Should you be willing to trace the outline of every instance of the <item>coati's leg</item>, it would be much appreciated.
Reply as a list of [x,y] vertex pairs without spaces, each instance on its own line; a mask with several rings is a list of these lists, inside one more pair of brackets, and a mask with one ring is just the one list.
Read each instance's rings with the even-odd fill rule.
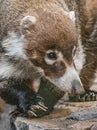
[[[38,117],[37,116],[39,117],[48,113],[47,110],[47,106],[46,108],[43,104],[43,99],[40,95],[39,97],[39,94],[32,91],[32,89],[28,88],[25,83],[25,82],[17,80],[15,82],[15,80],[13,81],[9,81],[11,82],[6,81],[2,81],[0,84],[0,95],[6,102],[10,104],[17,105],[17,107],[20,112],[25,114],[25,116],[30,116],[30,117],[34,116]],[[42,114],[41,112],[42,110]]]
[[[12,80],[8,82],[6,79],[5,81],[1,81],[0,84],[0,97],[1,95],[3,99],[7,101],[6,102],[10,104],[17,105],[17,110],[16,110],[10,114],[10,118],[11,130],[16,130],[14,123],[17,116],[28,116],[32,117],[37,115],[37,117],[39,117],[50,113],[53,109],[53,107],[59,98],[60,99],[63,95],[64,93],[58,91],[56,92],[56,89],[53,88],[53,85],[50,86],[52,87],[50,88],[47,87],[51,85],[46,81],[42,82],[41,86],[43,91],[39,93],[44,96],[42,97],[45,98],[46,96],[46,100],[45,103],[48,108],[48,110],[43,104],[43,100],[39,95],[39,94],[34,93],[31,88],[30,90],[26,85],[25,81],[21,82],[20,80]],[[57,93],[56,94],[55,96],[53,93]],[[49,90],[50,92],[50,93],[48,92]]]

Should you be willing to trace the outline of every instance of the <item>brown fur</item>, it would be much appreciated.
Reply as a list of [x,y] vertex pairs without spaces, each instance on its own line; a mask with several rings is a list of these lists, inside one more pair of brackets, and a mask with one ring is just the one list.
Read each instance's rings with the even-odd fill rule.
[[88,33],[92,31],[93,27],[93,25],[95,22],[97,15],[97,1],[95,0],[86,0],[86,10],[87,20],[86,27],[84,28],[86,28]]
[[[37,0],[33,1],[29,0],[28,1],[24,0],[21,1],[17,0],[12,1],[6,0],[8,1],[4,4],[5,0],[2,5],[1,10],[3,12],[1,16],[0,14],[1,24],[1,39],[9,33],[7,32],[10,31],[15,31],[19,34],[22,33],[26,33],[24,32],[20,32],[20,22],[23,17],[29,15],[33,15],[36,17],[37,21],[35,27],[30,28],[30,34],[26,36],[26,40],[25,49],[27,50],[27,54],[32,62],[36,65],[44,69],[47,74],[50,75],[54,74],[53,76],[56,76],[56,73],[60,75],[59,76],[63,75],[63,74],[65,70],[65,66],[63,72],[58,73],[60,72],[55,71],[55,74],[53,73],[51,74],[52,70],[54,70],[55,66],[55,65],[51,67],[49,65],[45,64],[43,57],[45,55],[46,49],[56,49],[58,48],[59,50],[63,48],[63,50],[61,50],[64,54],[64,55],[66,62],[71,65],[72,63],[72,52],[73,46],[77,44],[77,36],[75,27],[73,23],[70,19],[68,15],[66,18],[66,14],[63,7],[62,8],[61,2],[54,0],[50,1],[52,0],[47,1],[45,0]],[[35,57],[33,60],[33,56],[37,55],[37,56],[36,60]],[[7,9],[6,7],[7,5]],[[52,27],[53,25],[53,29]]]
[[0,98],[0,118],[1,116],[1,115],[4,110],[4,104],[5,104],[3,100]]
[[[53,10],[53,2],[55,5],[54,9],[58,8],[57,7],[56,5],[60,6],[61,8],[61,4],[58,1],[54,0],[50,1],[52,0],[47,1],[45,0],[44,1],[40,0],[34,0],[36,1],[28,0],[29,1],[24,0],[18,1],[20,0],[9,0],[5,1],[5,0],[2,2],[1,11],[2,13],[3,11],[3,15],[4,16],[0,15],[1,22],[0,20],[1,23],[0,28],[1,28],[1,32],[0,32],[1,34],[4,33],[5,30],[5,35],[10,29],[10,31],[13,30],[14,30],[14,31],[19,29],[20,21],[21,18],[27,15],[31,15],[33,14],[34,16],[34,10],[38,10],[38,12],[40,7],[40,11],[43,7],[44,9],[44,10],[48,8],[50,11]],[[6,26],[6,31],[5,29]]]
[[[43,69],[46,78],[53,80],[52,82],[56,84],[59,83],[59,87],[63,87],[64,90],[65,88],[65,83],[67,83],[66,86],[68,90],[70,88],[70,93],[73,91],[74,94],[78,94],[84,92],[81,82],[73,62],[73,48],[78,45],[78,37],[76,29],[74,22],[70,19],[68,10],[63,1],[64,0],[3,0],[2,2],[1,0],[0,17],[0,41],[3,47],[5,47],[1,50],[5,52],[2,55],[3,59],[9,63],[8,70],[10,65],[14,65],[15,66],[11,69],[17,68],[16,69],[15,73],[20,77],[15,77],[16,75],[13,77],[18,78],[16,79],[20,78],[24,80],[22,77],[25,73],[26,81],[29,81],[28,86],[34,86],[32,85],[32,81],[37,77],[32,78],[33,73],[37,71],[33,71],[33,65],[34,63],[34,67],[39,67]],[[9,32],[13,32],[17,35],[13,38],[16,40],[23,36],[23,40],[24,44],[23,49],[26,53],[25,53],[27,57],[27,62],[19,57],[20,59],[17,58],[19,56],[15,55],[16,57],[16,60],[14,56],[13,57],[9,56],[7,58],[6,53],[6,46],[3,46],[4,42],[4,39],[6,39],[6,37],[11,45],[10,40],[11,39],[8,34]],[[48,50],[56,50],[62,54],[61,58],[56,60],[52,65],[46,63],[45,59],[44,59],[46,55]],[[35,16],[36,20],[35,26],[31,24],[29,20],[24,22],[22,21],[24,17],[29,16]],[[65,79],[64,76],[66,71],[67,76]],[[70,72],[73,76],[69,75],[69,70]],[[21,76],[16,73],[20,72]],[[68,83],[71,83],[69,88]],[[25,24],[29,25],[25,27]],[[60,77],[62,82],[61,84],[60,79]],[[16,44],[18,44],[17,41]]]
[[78,20],[79,24],[78,22],[79,25],[82,43],[84,47],[84,51],[86,55],[86,62],[81,73],[81,77],[84,87],[84,88],[89,89],[93,84],[95,78],[95,74],[97,69],[97,0],[82,0],[78,1],[76,0],[77,13],[79,21]]
[[[28,54],[30,59],[35,65],[40,67],[44,69],[45,68],[46,73],[51,75],[51,72],[54,71],[55,71],[55,77],[56,73],[60,73],[54,70],[55,66],[55,65],[50,67],[50,65],[47,65],[44,60],[43,57],[45,56],[45,52],[49,49],[59,49],[59,51],[63,52],[65,60],[70,64],[72,63],[72,50],[73,46],[77,44],[77,37],[75,28],[72,24],[69,19],[64,17],[64,15],[60,15],[56,10],[55,16],[52,16],[51,12],[46,11],[38,18],[39,20],[39,24],[38,22],[33,30],[35,33],[32,32],[27,38],[27,45],[26,43],[27,54]],[[36,52],[37,56],[37,58],[33,58],[33,56]],[[44,24],[44,28],[42,27]],[[64,70],[63,68],[63,72],[64,74]],[[31,38],[34,37],[34,39]],[[70,52],[67,51],[70,50]],[[53,25],[53,29],[52,27]],[[34,46],[33,44],[34,42]],[[62,49],[63,47],[63,51]],[[58,21],[60,22],[57,22]],[[73,33],[74,32],[76,33]],[[72,35],[73,34],[75,35]]]

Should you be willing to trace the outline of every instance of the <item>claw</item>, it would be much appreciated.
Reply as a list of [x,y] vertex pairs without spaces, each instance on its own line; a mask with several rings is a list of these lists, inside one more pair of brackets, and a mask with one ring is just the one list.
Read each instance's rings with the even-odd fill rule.
[[38,109],[39,109],[39,105],[32,105],[31,107],[33,110]]
[[22,113],[21,113],[17,110],[12,111],[9,115],[22,115]]
[[22,116],[23,116],[23,113],[22,113],[17,110],[12,111],[14,112],[9,113],[9,117],[10,116],[12,117],[9,119],[14,120],[17,118],[15,117]]
[[30,109],[32,110],[30,111],[35,111],[35,109],[33,107],[32,105]]
[[96,96],[93,92],[93,100],[96,101]]
[[44,111],[47,111],[47,109],[46,109],[41,106],[39,106],[40,109]]
[[33,116],[37,117],[37,116],[34,112],[30,111],[28,111],[29,116],[30,115],[34,115]]
[[31,106],[31,110],[34,111],[37,109],[40,109],[44,111],[47,111],[46,107],[43,106],[45,105],[38,104],[40,105],[35,105]]
[[94,93],[90,93],[90,98],[93,102],[95,99],[95,94]]
[[41,103],[37,103],[40,104],[38,105],[45,109],[48,109],[46,106]]

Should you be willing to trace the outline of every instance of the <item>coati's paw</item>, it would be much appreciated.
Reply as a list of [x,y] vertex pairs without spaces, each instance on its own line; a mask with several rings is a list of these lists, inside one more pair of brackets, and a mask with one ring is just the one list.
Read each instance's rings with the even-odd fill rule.
[[42,104],[36,104],[38,105],[33,105],[30,107],[30,111],[29,109],[28,112],[29,117],[34,117],[32,116],[36,117],[40,117],[39,112],[43,111],[46,112],[47,111],[47,107]]
[[46,112],[48,108],[44,105],[44,99],[38,95],[37,95],[35,99],[35,104],[30,106],[30,110],[29,108],[28,113],[29,117],[34,117],[32,116],[37,117],[43,116],[41,114],[41,112],[43,112],[45,113]]
[[[44,104],[44,99],[40,96],[36,94],[35,96],[34,94],[34,98],[31,94],[31,96],[24,97],[21,101],[20,99],[20,102],[18,106],[19,111],[23,113],[24,113],[24,115],[31,117],[39,117],[46,114],[43,114],[48,110],[47,109],[47,108]],[[42,114],[40,113],[44,113]]]
[[70,101],[77,102],[90,101],[97,101],[97,92],[90,90],[85,90],[85,93],[81,95],[75,96],[70,96],[69,99]]
[[80,99],[78,100],[83,101],[97,101],[97,92],[90,90],[86,90],[84,94],[80,95]]

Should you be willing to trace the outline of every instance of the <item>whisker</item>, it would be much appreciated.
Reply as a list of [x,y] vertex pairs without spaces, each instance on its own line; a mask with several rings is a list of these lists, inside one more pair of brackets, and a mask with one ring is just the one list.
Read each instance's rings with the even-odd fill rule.
[[88,51],[87,53],[91,54],[93,56],[97,56],[97,54],[92,53],[94,52]]
[[85,68],[88,66],[93,64],[94,62],[95,61],[92,62],[87,64],[82,67]]

